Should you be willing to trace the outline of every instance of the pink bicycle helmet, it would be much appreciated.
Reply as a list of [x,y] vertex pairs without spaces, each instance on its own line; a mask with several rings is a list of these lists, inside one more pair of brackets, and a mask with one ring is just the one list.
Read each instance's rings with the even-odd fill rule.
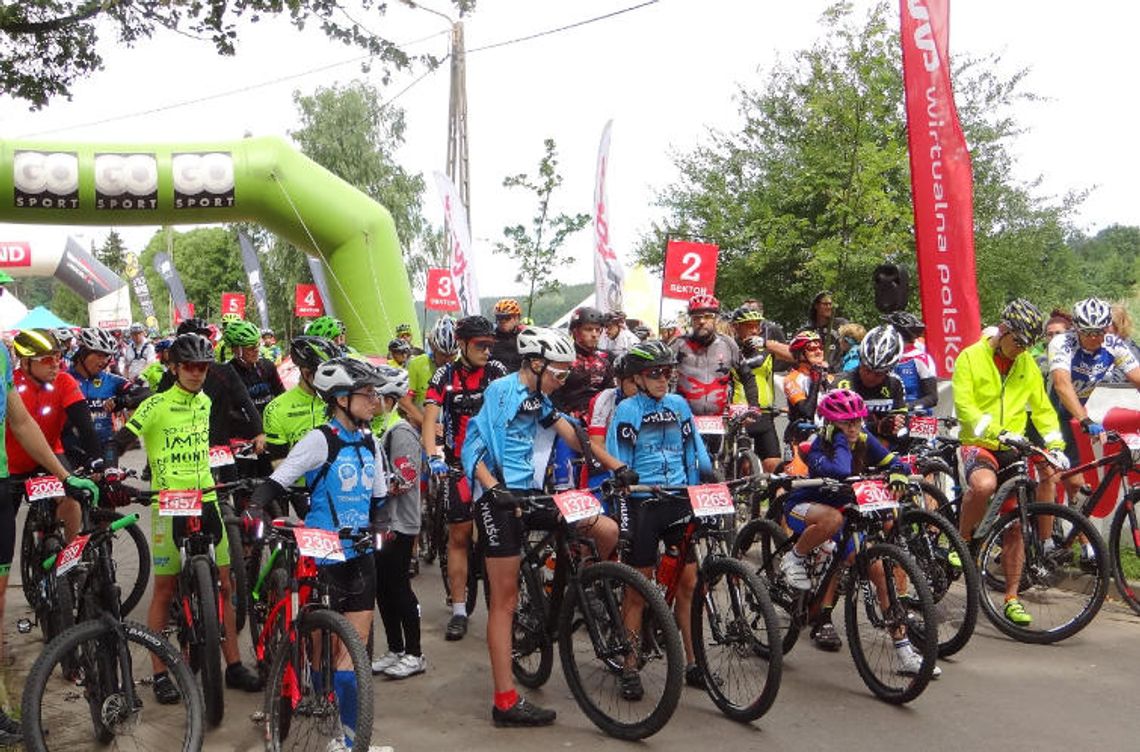
[[720,302],[715,296],[703,293],[699,293],[692,296],[688,303],[688,312],[691,314],[700,311],[706,311],[719,312],[720,308]]
[[826,393],[820,398],[817,408],[818,414],[827,421],[840,421],[855,420],[864,418],[869,414],[860,395],[848,389],[838,389]]

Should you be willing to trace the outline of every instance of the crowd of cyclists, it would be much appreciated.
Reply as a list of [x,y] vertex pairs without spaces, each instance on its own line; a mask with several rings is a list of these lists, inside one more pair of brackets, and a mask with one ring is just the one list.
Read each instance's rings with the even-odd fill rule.
[[[923,347],[924,322],[907,311],[892,312],[868,329],[835,316],[832,295],[823,291],[812,300],[808,320],[789,337],[752,299],[729,311],[711,294],[689,299],[683,325],[666,321],[654,337],[643,326],[631,331],[622,312],[578,307],[565,330],[523,324],[519,303],[505,298],[494,306],[494,316],[440,317],[417,348],[410,324],[399,323],[384,359],[363,357],[347,345],[343,323],[321,316],[282,349],[272,333],[234,316],[215,325],[193,317],[154,341],[139,323],[118,334],[95,328],[20,330],[1,354],[8,484],[0,501],[0,617],[16,540],[17,482],[44,472],[58,476],[78,500],[99,496],[96,483],[71,471],[111,466],[141,441],[154,490],[203,490],[204,523],[214,539],[223,601],[232,601],[227,526],[210,487],[237,478],[235,466],[211,468],[211,448],[247,442],[256,458],[241,471],[259,481],[243,514],[249,519],[292,511],[308,527],[331,531],[383,530],[384,545],[372,554],[351,548],[315,562],[334,593],[331,603],[367,642],[378,607],[387,649],[376,640],[371,672],[399,680],[428,670],[420,635],[420,606],[413,588],[429,476],[444,489],[450,612],[443,630],[447,641],[463,640],[468,631],[468,552],[477,541],[490,594],[486,630],[491,673],[491,720],[499,726],[538,726],[555,722],[555,712],[519,695],[512,672],[512,636],[524,535],[537,518],[518,515],[517,504],[537,494],[614,485],[676,487],[723,481],[713,462],[721,437],[701,434],[699,419],[754,408],[745,428],[764,472],[836,480],[879,471],[897,491],[914,472],[896,450],[908,415],[932,415],[940,399],[933,361]],[[1109,303],[1092,297],[1047,317],[1028,300],[1015,299],[956,361],[952,380],[954,411],[961,424],[962,498],[958,532],[970,542],[1003,470],[1018,458],[1007,446],[1028,436],[1047,450],[1053,463],[1039,466],[1038,499],[1053,500],[1060,471],[1078,463],[1073,425],[1095,438],[1106,431],[1084,409],[1090,393],[1107,378],[1140,385],[1140,366]],[[650,578],[691,508],[632,495],[629,506],[574,523],[578,533],[594,542],[600,559],[618,558]],[[792,490],[784,500],[782,524],[798,537],[779,573],[794,590],[811,588],[807,561],[819,547],[840,539],[846,495],[817,487]],[[172,518],[151,514],[154,591],[145,620],[155,632],[165,630],[180,564]],[[676,614],[684,643],[686,684],[704,687],[707,677],[696,663],[689,617],[698,572],[696,560],[681,562]],[[242,662],[233,610],[224,609],[225,686],[243,692],[262,692],[263,676]],[[328,749],[354,749],[356,678],[350,665],[337,665],[332,688],[339,700],[341,728]],[[1004,559],[1005,619],[1024,627],[1034,619],[1019,597],[1021,560]],[[834,652],[843,645],[831,619],[836,580],[810,630],[817,647]],[[903,629],[890,632],[901,673],[918,673],[923,661]],[[178,703],[179,691],[156,660],[152,688],[157,703]],[[78,502],[66,496],[58,499],[57,514],[69,539],[80,530]],[[621,695],[634,702],[645,692],[636,665],[620,669]],[[20,741],[20,724],[0,714],[0,744]],[[287,390],[277,369],[286,357],[297,370],[297,384]],[[626,603],[625,627],[638,631],[641,605]],[[777,429],[778,389],[786,397],[786,429]]]

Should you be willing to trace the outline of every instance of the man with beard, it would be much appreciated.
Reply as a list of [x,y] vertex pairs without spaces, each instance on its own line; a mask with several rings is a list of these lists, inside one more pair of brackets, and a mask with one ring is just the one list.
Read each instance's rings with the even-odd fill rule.
[[757,406],[757,386],[750,369],[743,361],[737,343],[730,337],[717,333],[716,323],[720,310],[720,302],[712,295],[696,294],[688,302],[688,312],[691,324],[691,332],[678,338],[669,344],[677,357],[676,391],[686,399],[695,415],[723,415],[732,399],[733,374],[742,386],[747,404]]

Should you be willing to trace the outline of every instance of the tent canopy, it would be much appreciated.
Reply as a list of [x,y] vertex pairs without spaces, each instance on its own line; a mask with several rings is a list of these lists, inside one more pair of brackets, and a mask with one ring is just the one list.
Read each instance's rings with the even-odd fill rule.
[[73,328],[74,325],[63,320],[44,306],[37,306],[29,311],[25,316],[17,321],[13,326],[14,329],[49,328],[57,328],[62,327]]

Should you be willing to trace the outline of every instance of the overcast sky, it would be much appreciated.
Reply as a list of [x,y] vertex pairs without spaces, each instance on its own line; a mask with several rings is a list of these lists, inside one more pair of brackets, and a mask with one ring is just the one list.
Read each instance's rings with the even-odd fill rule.
[[[609,187],[613,248],[625,255],[660,212],[652,204],[655,190],[675,179],[670,151],[692,149],[712,126],[731,130],[739,121],[733,96],[739,85],[760,86],[772,64],[817,39],[824,1],[664,0],[638,10],[539,39],[470,54],[467,70],[472,214],[480,292],[486,296],[516,291],[506,259],[491,256],[490,247],[505,225],[529,220],[534,203],[520,192],[501,188],[503,176],[535,169],[545,137],[556,139],[565,182],[555,201],[566,211],[588,211],[592,198],[597,142],[606,119],[614,118]],[[1013,145],[1022,177],[1043,176],[1042,194],[1059,195],[1073,189],[1095,189],[1081,209],[1078,221],[1087,232],[1115,223],[1140,225],[1140,208],[1134,182],[1140,163],[1133,145],[1137,128],[1135,34],[1140,25],[1140,4],[1121,0],[1081,3],[1059,0],[956,0],[951,9],[951,54],[1003,52],[1005,71],[1031,67],[1027,88],[1047,98],[1017,111],[1018,121],[1030,130]],[[103,39],[106,70],[74,86],[74,101],[59,100],[38,112],[0,97],[0,137],[136,143],[240,139],[245,133],[285,135],[297,125],[292,93],[365,76],[354,62],[274,83],[269,82],[357,58],[360,52],[327,41],[316,28],[301,33],[276,20],[242,27],[236,57],[218,58],[208,44],[165,33],[130,50]],[[464,22],[469,50],[637,5],[637,0],[479,0],[476,12]],[[445,167],[449,73],[445,64],[397,99],[407,113],[408,137],[398,159],[408,169],[426,176],[425,214],[438,223],[442,214],[430,175]],[[397,42],[416,40],[448,28],[443,18],[391,2],[387,16],[357,19]],[[69,231],[100,241],[108,229],[0,225],[0,239],[62,244]],[[563,280],[591,281],[591,232],[586,229],[568,242],[575,261]],[[154,228],[120,228],[133,250],[141,250]],[[408,52],[447,52],[446,34],[409,46]],[[382,96],[393,96],[423,71],[399,74]],[[424,2],[451,14],[443,0]]]

